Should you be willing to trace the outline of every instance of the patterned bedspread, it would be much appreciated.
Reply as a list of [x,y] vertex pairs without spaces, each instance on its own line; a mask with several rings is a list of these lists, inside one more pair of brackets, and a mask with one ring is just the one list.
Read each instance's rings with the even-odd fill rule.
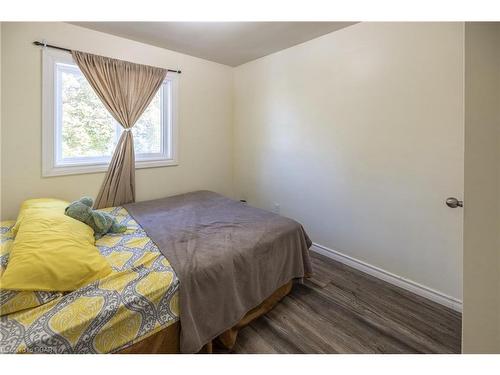
[[[70,293],[0,291],[0,353],[109,353],[118,351],[155,333],[177,321],[179,313],[178,300],[178,279],[170,264],[143,230],[122,207],[103,209],[116,217],[119,222],[126,224],[128,228],[125,233],[106,235],[97,241],[96,245],[112,266],[113,272],[105,278]],[[11,229],[15,222],[1,222],[1,232],[0,273],[7,267],[9,253],[13,240]]]

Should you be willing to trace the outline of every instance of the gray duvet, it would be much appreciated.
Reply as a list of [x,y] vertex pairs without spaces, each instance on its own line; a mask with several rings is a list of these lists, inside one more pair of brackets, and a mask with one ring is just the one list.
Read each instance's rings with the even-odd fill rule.
[[262,210],[251,207],[209,191],[199,191],[166,198],[126,205],[126,209],[143,228],[171,264],[180,280],[180,292],[181,353],[194,353],[200,350],[205,344],[236,324],[250,310],[258,305],[280,287],[292,279],[303,277],[311,272],[308,250],[311,242],[301,225],[293,220]]

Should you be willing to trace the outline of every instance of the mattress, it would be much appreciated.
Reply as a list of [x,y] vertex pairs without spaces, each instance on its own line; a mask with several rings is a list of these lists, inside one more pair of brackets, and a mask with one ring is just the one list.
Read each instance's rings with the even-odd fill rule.
[[[96,241],[96,246],[112,267],[113,271],[110,275],[75,291],[67,293],[53,292],[21,292],[0,290],[0,353],[111,353],[119,351],[154,334],[178,321],[179,317],[178,293],[179,281],[169,262],[161,253],[144,231],[122,206],[102,210],[116,217],[119,222],[127,225],[127,232],[118,234],[109,234]],[[10,248],[13,242],[12,228],[15,222],[11,221],[0,222],[0,273],[7,267]]]

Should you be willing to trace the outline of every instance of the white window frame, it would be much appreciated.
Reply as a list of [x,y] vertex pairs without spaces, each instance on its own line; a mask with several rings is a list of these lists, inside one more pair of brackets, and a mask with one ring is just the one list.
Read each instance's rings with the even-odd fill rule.
[[[70,53],[49,48],[44,48],[43,53],[42,84],[42,177],[103,172],[108,169],[111,157],[93,157],[62,159],[58,146],[61,122],[58,95],[60,95],[57,65],[67,65],[69,69],[75,69],[76,65]],[[136,154],[136,160],[135,165],[136,169],[171,166],[178,165],[178,93],[179,87],[178,74],[168,72],[164,83],[167,87],[167,95],[164,88],[160,88],[162,104],[168,115],[164,118],[165,111],[162,111],[162,136],[161,153],[147,154]],[[123,131],[122,127],[117,123],[118,130]]]

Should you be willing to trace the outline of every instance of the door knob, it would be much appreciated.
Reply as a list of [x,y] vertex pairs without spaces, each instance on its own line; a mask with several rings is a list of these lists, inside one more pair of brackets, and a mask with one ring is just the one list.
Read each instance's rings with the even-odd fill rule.
[[457,200],[459,199],[452,197],[450,197],[446,199],[446,205],[451,208],[463,207],[463,201]]

